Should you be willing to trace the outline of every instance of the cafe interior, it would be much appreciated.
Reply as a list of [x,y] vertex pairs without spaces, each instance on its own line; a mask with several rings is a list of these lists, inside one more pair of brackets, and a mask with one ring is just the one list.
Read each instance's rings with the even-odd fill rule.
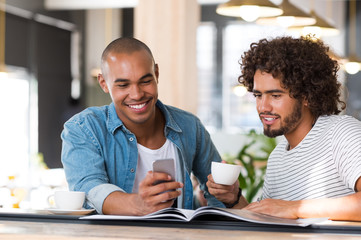
[[[2,114],[0,121],[0,209],[43,209],[49,207],[49,196],[57,190],[68,189],[61,163],[61,143],[60,135],[65,121],[75,114],[90,106],[108,105],[112,100],[98,86],[97,76],[100,71],[100,56],[106,45],[120,36],[134,36],[149,45],[160,68],[159,86],[159,98],[165,103],[191,112],[198,116],[209,132],[216,147],[224,159],[234,161],[240,150],[252,137],[262,137],[262,126],[256,111],[254,97],[238,84],[237,79],[240,73],[239,61],[243,53],[248,50],[251,43],[261,39],[288,35],[297,37],[303,35],[312,34],[330,46],[330,55],[340,63],[339,80],[344,86],[342,96],[347,103],[347,108],[344,113],[361,120],[361,47],[358,43],[361,35],[361,1],[351,0],[269,0],[112,0],[0,0],[0,71],[0,107]],[[256,144],[252,152],[260,152],[260,146]]]

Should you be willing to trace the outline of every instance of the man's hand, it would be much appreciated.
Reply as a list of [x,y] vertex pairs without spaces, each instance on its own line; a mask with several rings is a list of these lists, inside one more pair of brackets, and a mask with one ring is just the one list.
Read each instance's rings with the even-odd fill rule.
[[239,189],[239,184],[237,180],[233,185],[224,185],[215,183],[211,174],[209,174],[207,178],[208,178],[208,180],[206,184],[208,188],[209,193],[216,197],[218,200],[223,202],[224,203],[231,204],[237,201],[237,197]]
[[300,201],[289,201],[274,199],[265,199],[263,200],[251,203],[246,207],[244,209],[256,212],[283,218],[296,219],[298,218],[297,214],[298,208],[299,210]]
[[311,199],[305,200],[289,201],[274,199],[266,199],[248,205],[245,209],[274,216],[293,219],[298,218],[329,218],[330,220],[349,221],[361,221],[361,212],[360,208],[361,196],[361,192],[357,192],[343,197],[335,198],[331,198]]
[[176,189],[184,187],[181,182],[170,181],[172,177],[165,173],[155,172],[149,171],[146,176],[144,180],[139,184],[139,189],[137,201],[137,206],[139,211],[144,215],[164,208],[171,207],[175,200],[181,193],[181,191]]
[[[131,215],[145,215],[167,207],[171,207],[177,197],[181,194],[181,190],[176,190],[183,187],[183,183],[180,182],[170,181],[171,177],[165,173],[155,172],[149,171],[143,181],[140,182],[138,193],[132,193],[132,194],[121,192],[112,192],[105,200],[103,206],[103,213],[106,214]],[[158,184],[153,184],[160,181],[165,181]]]

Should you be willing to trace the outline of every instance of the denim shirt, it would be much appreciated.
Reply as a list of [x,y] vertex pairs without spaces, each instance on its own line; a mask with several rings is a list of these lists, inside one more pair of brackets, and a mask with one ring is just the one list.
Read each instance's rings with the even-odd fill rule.
[[[74,116],[65,123],[61,137],[63,141],[61,158],[70,190],[87,192],[86,208],[92,207],[96,209],[98,213],[102,213],[102,208],[104,201],[109,194],[115,191],[120,191],[131,194],[136,174],[138,157],[137,140],[135,135],[127,129],[117,115],[114,104],[112,102],[109,106],[95,107],[88,108]],[[164,105],[158,100],[156,105],[162,112],[166,121],[164,132],[166,137],[175,144],[178,150],[177,168],[177,181],[183,182],[184,186],[177,202],[179,208],[193,209],[193,188],[190,177],[192,171],[197,178],[209,205],[223,207],[225,206],[213,196],[209,194],[206,185],[207,177],[210,172],[212,161],[222,161],[206,130],[198,118],[187,112],[170,106]]]

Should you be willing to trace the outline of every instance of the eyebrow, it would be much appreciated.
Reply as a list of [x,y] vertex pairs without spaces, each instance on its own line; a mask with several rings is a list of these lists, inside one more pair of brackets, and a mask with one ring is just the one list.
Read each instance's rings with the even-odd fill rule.
[[[268,90],[263,93],[265,94],[280,93],[287,93],[285,91],[277,89],[272,89],[274,90]],[[261,93],[261,91],[255,90],[254,88],[253,93]]]
[[[119,79],[117,79],[114,81],[115,83],[122,82],[128,82],[131,80],[127,79],[117,78]],[[138,80],[142,80],[148,77],[152,77],[154,76],[150,73],[144,75]]]

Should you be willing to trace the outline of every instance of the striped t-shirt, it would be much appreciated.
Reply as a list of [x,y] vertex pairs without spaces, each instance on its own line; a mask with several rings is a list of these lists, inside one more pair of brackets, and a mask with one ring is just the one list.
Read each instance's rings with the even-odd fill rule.
[[288,143],[285,138],[280,142],[271,154],[268,161],[266,174],[262,198],[268,198],[288,200],[295,200],[340,197],[354,193],[355,183],[361,175],[361,122],[350,116],[344,115],[341,116],[335,115],[329,116],[320,116],[314,126],[302,141],[294,148],[288,151]]

